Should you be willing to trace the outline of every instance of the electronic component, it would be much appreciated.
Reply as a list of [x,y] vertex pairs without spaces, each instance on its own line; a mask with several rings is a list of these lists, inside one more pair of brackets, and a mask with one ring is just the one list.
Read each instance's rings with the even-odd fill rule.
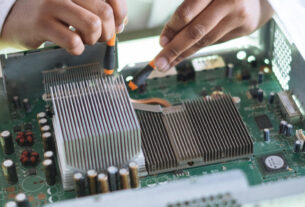
[[195,70],[192,63],[189,61],[184,61],[180,63],[176,66],[177,74],[177,80],[180,81],[187,81],[194,80],[196,75]]
[[47,133],[51,133],[51,129],[50,125],[46,125],[40,128],[40,130],[41,134],[44,135],[42,134],[49,132]]
[[272,104],[274,103],[275,97],[275,93],[273,92],[272,91],[269,95],[269,103]]
[[123,168],[124,169],[120,169],[119,171],[120,183],[120,189],[128,189],[130,188],[129,177],[129,172],[128,170]]
[[242,81],[246,80],[250,80],[251,78],[251,74],[248,70],[244,69],[243,71],[242,69],[241,76],[241,80],[244,80]]
[[26,112],[30,112],[31,110],[31,105],[28,98],[26,98],[22,100],[23,107],[25,111]]
[[277,94],[279,101],[280,108],[283,115],[286,120],[291,123],[296,123],[300,121],[302,116],[301,112],[300,111],[295,103],[292,98],[290,94],[286,91],[284,91],[277,93]]
[[269,142],[270,140],[270,130],[267,128],[263,130],[264,136],[264,140],[265,142]]
[[29,168],[28,173],[29,176],[32,176],[37,174],[37,172],[35,168]]
[[76,194],[77,197],[82,197],[86,195],[86,182],[85,178],[82,173],[76,173],[73,175],[73,179],[75,187],[74,187]]
[[40,128],[48,124],[48,122],[47,118],[43,118],[38,120],[38,125],[39,123]]
[[38,112],[36,116],[37,120],[39,120],[45,118],[47,118],[47,114],[44,112],[39,112],[39,114]]
[[5,130],[7,131],[5,131],[1,132],[1,136],[0,138],[3,151],[6,154],[11,154],[15,152],[12,136],[10,132],[10,131]]
[[[161,112],[137,111],[138,118],[139,118],[142,131],[142,147],[145,158],[147,170],[149,174],[168,171],[179,168],[184,168],[218,162],[224,160],[241,158],[249,156],[253,151],[253,147],[252,140],[236,108],[231,96],[225,95],[221,96],[215,96],[209,99],[199,99],[185,102],[181,105],[164,108]],[[233,146],[233,142],[237,144],[236,148],[231,148],[228,146]],[[211,118],[208,122],[207,117]],[[228,127],[233,125],[237,127]],[[226,145],[220,144],[226,142]],[[213,105],[213,107],[208,106]]]
[[54,152],[52,151],[47,151],[45,152],[44,153],[44,159],[52,159],[50,160],[55,161],[55,159]]
[[[30,130],[28,131],[32,130],[33,127],[31,123],[25,123],[24,125],[24,129],[26,130]],[[21,131],[20,129],[19,131]]]
[[301,144],[302,144],[300,140],[296,140],[294,144],[294,152],[297,153],[301,151]]
[[288,166],[286,161],[283,155],[281,154],[272,154],[264,156],[259,159],[262,166],[265,172],[265,173],[269,173],[280,172],[286,170]]
[[44,151],[53,151],[54,149],[54,141],[53,136],[51,132],[46,132],[42,134],[42,138],[44,149]]
[[292,136],[293,127],[292,124],[287,124],[286,126],[285,135],[289,137]]
[[[105,170],[110,166],[121,166],[128,163],[133,158],[139,155],[141,147],[140,128],[134,109],[132,107],[123,79],[120,77],[111,77],[92,79],[76,82],[69,84],[60,84],[51,88],[51,95],[55,114],[53,124],[56,137],[59,164],[64,187],[66,190],[73,188],[73,184],[72,175],[77,169],[86,171],[92,169],[99,171]],[[66,125],[67,121],[71,124]]]
[[18,207],[31,207],[30,203],[26,195],[27,194],[22,193],[18,193],[15,198],[16,204],[17,202]]
[[16,110],[20,108],[20,100],[18,96],[14,96],[12,101],[13,103],[14,109]]
[[17,174],[16,167],[13,161],[9,159],[5,160],[4,160],[2,164],[2,168],[3,174],[7,181],[10,185],[16,184],[18,182],[18,178]]
[[98,176],[98,180],[99,190],[100,188],[99,192],[102,193],[108,193],[109,191],[109,187],[107,175],[103,174],[105,173],[100,173]]
[[22,164],[22,165],[27,166],[27,165],[34,166],[38,163],[39,159],[39,154],[36,152],[32,150],[23,150],[23,151],[20,156],[20,160]]
[[139,183],[138,167],[138,166],[135,162],[131,162],[130,164],[129,162],[129,168],[130,178],[130,182],[131,188],[138,188],[140,186]]
[[226,77],[230,79],[233,77],[234,64],[230,63],[228,63],[226,67]]
[[253,99],[257,98],[258,94],[259,87],[258,89],[256,86],[252,86],[249,91],[251,96],[252,96]]
[[109,189],[111,192],[114,191],[119,190],[120,186],[119,185],[119,171],[117,167],[111,166],[107,169],[108,176],[109,188]]
[[258,74],[258,84],[262,84],[264,80],[264,72],[260,71]]
[[18,132],[22,130],[22,127],[19,125],[14,126],[14,130],[13,128],[14,132]]
[[16,141],[19,146],[32,146],[34,143],[34,136],[33,132],[29,131],[25,132],[18,132],[16,137]]
[[264,98],[264,91],[262,89],[258,89],[257,94],[257,98],[259,102],[263,102]]
[[[199,57],[192,59],[193,60],[191,62],[192,66],[196,72],[202,71],[206,71],[213,70],[219,68],[224,68],[226,65],[224,60],[221,56],[217,55],[210,55],[212,56]],[[232,66],[232,64],[228,64],[227,67],[228,65]],[[233,66],[234,68],[234,65]]]
[[257,125],[260,130],[268,129],[272,129],[273,127],[273,126],[269,118],[266,114],[262,114],[264,115],[259,115],[254,117],[255,121]]
[[301,148],[304,149],[305,149],[304,145],[305,139],[305,135],[303,130],[302,129],[298,129],[297,131],[296,129],[296,135],[297,139],[301,142]]
[[90,195],[92,195],[97,194],[97,182],[98,172],[97,174],[96,170],[88,170],[87,173],[88,186]]
[[6,203],[4,207],[18,207],[16,202],[14,201],[10,201]]
[[52,160],[51,159],[47,159],[42,162],[42,163],[44,170],[47,184],[50,185],[55,185],[56,181],[56,177],[54,173],[54,170],[55,166]]
[[51,106],[47,104],[46,106],[45,104],[45,112],[48,117],[52,117],[53,116],[53,112]]
[[280,123],[279,130],[279,134],[285,134],[285,131],[288,123],[284,120],[283,119]]

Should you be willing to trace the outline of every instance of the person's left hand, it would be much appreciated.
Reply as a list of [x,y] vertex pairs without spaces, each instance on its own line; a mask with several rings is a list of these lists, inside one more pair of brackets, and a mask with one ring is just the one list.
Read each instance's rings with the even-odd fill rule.
[[164,72],[176,65],[180,62],[200,49],[207,46],[218,42],[222,42],[251,33],[266,23],[273,16],[273,10],[266,0],[184,0],[171,19],[164,28],[160,38],[160,43],[164,48],[155,59],[155,65],[159,70]]

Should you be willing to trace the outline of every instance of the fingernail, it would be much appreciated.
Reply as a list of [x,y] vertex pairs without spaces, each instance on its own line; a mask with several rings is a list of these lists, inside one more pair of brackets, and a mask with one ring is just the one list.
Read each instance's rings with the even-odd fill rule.
[[124,19],[123,24],[126,25],[128,24],[128,17],[127,15]]
[[169,39],[165,36],[163,36],[160,38],[160,42],[161,46],[165,46],[167,43],[168,45]]
[[155,64],[156,68],[160,71],[165,71],[169,69],[170,67],[170,66],[166,58],[162,57],[160,59],[159,57],[156,61],[155,59]]
[[122,33],[124,31],[125,27],[124,23],[123,25],[122,23],[118,28],[118,33]]

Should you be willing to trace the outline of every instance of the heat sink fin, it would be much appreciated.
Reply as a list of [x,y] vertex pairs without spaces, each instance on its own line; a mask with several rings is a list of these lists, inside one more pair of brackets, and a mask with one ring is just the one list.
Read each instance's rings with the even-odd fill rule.
[[[207,99],[198,99],[186,101],[179,106],[175,106],[166,108],[161,112],[141,111],[137,111],[142,131],[142,146],[145,157],[147,170],[150,174],[169,171],[186,167],[202,165],[231,160],[247,157],[253,153],[253,144],[252,139],[230,95],[223,95]],[[155,156],[161,158],[156,160]],[[162,166],[157,168],[153,166]]]

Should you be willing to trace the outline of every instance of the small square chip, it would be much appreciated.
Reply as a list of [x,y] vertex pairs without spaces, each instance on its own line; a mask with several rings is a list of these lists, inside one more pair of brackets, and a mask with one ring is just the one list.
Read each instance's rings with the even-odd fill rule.
[[270,129],[273,128],[272,124],[268,116],[264,114],[264,115],[255,116],[254,118],[256,123],[260,130],[266,129]]

